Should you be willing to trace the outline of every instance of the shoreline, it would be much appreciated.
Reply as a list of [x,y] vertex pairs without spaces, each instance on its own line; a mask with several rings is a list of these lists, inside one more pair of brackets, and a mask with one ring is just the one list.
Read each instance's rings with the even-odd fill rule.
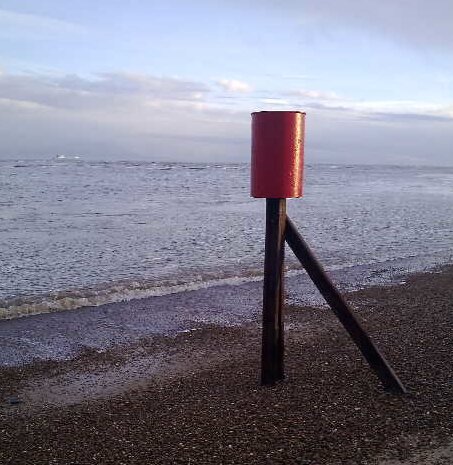
[[[217,289],[227,287],[253,286],[256,282],[259,289],[262,285],[263,277],[262,266],[239,273],[225,273],[218,276],[211,272],[192,281],[182,278],[164,278],[160,281],[134,278],[90,285],[80,288],[63,289],[35,295],[25,295],[0,299],[0,322],[62,312],[85,310],[112,305],[127,305],[138,300],[146,300],[192,292],[197,292],[207,289]],[[449,265],[452,260],[439,259],[421,254],[420,255],[395,258],[380,262],[328,266],[326,270],[336,282],[346,290],[356,290],[375,285],[397,284],[399,277],[428,272]],[[297,288],[304,285],[309,294],[313,294],[304,280],[305,272],[296,259],[290,263],[286,262],[285,281],[296,283],[291,290],[297,294]],[[320,303],[315,292],[304,304]]]
[[[40,360],[52,360],[63,361],[75,358],[87,351],[109,351],[118,347],[129,346],[149,337],[158,339],[162,336],[172,336],[189,331],[202,329],[207,326],[234,326],[260,323],[261,316],[262,282],[254,279],[237,284],[224,284],[191,289],[180,292],[109,303],[97,306],[89,306],[61,311],[46,312],[10,319],[0,319],[0,367],[11,367],[30,364]],[[422,273],[434,273],[451,265],[440,264],[420,270],[419,257],[389,263],[384,267],[381,262],[376,268],[370,265],[360,265],[332,270],[328,272],[342,293],[355,292],[377,286],[385,287],[404,283],[408,277]],[[311,306],[326,306],[325,301],[302,269],[294,273],[286,273],[285,279],[286,301],[288,305]]]
[[[150,334],[111,349],[88,348],[73,359],[36,362],[28,365],[0,369],[0,463],[22,464],[69,463],[138,463],[168,464],[173,463],[297,463],[310,465],[363,464],[399,464],[421,453],[432,453],[434,458],[419,463],[445,463],[434,454],[451,456],[453,391],[451,382],[453,343],[453,265],[434,272],[409,276],[405,284],[370,287],[345,295],[363,324],[410,391],[407,396],[394,396],[384,391],[335,317],[324,307],[286,306],[286,381],[270,388],[259,387],[260,326],[256,319],[237,326],[202,324],[198,329],[169,336]],[[189,297],[184,305],[196,305],[196,299]],[[253,300],[243,305],[255,305]]]

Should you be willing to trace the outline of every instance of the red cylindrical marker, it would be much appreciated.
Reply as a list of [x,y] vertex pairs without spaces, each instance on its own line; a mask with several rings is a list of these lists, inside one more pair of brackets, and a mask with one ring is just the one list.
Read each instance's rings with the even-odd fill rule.
[[251,196],[258,198],[296,198],[302,196],[303,163],[304,153],[304,141],[305,113],[297,111],[264,111],[252,113],[252,151],[251,174]]

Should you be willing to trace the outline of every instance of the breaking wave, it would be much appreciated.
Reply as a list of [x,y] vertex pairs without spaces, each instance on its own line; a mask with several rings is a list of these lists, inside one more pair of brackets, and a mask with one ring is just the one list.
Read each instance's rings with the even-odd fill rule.
[[261,274],[253,273],[247,275],[216,278],[206,277],[199,277],[193,282],[169,281],[159,283],[146,281],[129,281],[98,285],[94,287],[51,292],[43,295],[33,296],[23,296],[10,299],[0,300],[0,319],[11,319],[31,315],[78,309],[84,307],[94,307],[106,304],[167,295],[226,285],[238,285],[248,282],[259,281],[263,279]]
[[[85,288],[50,292],[46,294],[31,296],[23,296],[0,300],[0,320],[11,319],[32,315],[78,309],[84,307],[93,307],[138,299],[162,296],[221,286],[238,286],[242,284],[263,281],[262,271],[250,270],[241,275],[222,276],[204,275],[192,277],[192,281],[170,280],[160,282],[143,280],[128,280],[102,284]],[[304,273],[303,269],[288,267],[286,271],[286,277],[293,276]]]

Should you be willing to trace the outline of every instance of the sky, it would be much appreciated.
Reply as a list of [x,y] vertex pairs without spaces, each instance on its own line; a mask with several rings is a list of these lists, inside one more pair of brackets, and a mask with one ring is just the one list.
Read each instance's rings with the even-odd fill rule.
[[248,161],[250,156],[250,112],[263,110],[298,110],[306,112],[306,158],[309,163],[351,163],[453,166],[453,0],[253,0],[75,0],[0,0],[0,159],[50,158],[59,153],[101,160],[150,160],[226,162]]

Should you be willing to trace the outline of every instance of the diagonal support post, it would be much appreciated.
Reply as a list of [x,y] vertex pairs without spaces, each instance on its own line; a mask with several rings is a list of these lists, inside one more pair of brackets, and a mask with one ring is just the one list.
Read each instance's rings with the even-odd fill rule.
[[392,368],[381,353],[357,320],[348,304],[340,293],[336,288],[307,244],[297,230],[290,218],[286,216],[286,222],[285,239],[288,244],[322,295],[362,353],[372,369],[374,370],[382,383],[385,389],[398,393],[406,393],[406,389]]

